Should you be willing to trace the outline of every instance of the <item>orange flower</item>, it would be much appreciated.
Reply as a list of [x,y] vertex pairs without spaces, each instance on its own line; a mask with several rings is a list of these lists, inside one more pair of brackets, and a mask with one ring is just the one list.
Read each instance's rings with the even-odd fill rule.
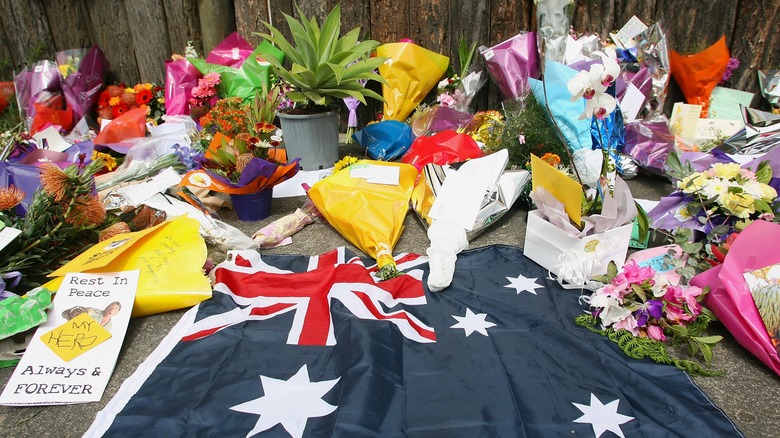
[[139,105],[146,105],[152,100],[153,96],[151,90],[147,89],[141,89],[136,93],[135,98],[135,103]]
[[123,88],[116,85],[110,85],[106,87],[106,92],[108,93],[109,97],[120,97],[123,91]]
[[123,102],[120,102],[120,103],[113,107],[112,110],[112,114],[113,118],[116,118],[120,116],[129,110],[129,109],[128,105]]
[[540,159],[554,167],[560,165],[561,161],[560,157],[556,154],[548,152],[544,154]]
[[66,218],[66,222],[75,226],[80,227],[97,226],[103,223],[106,218],[106,212],[105,208],[100,200],[97,196],[82,196],[77,199],[76,204],[72,210],[70,215]]
[[99,234],[99,241],[104,241],[113,237],[119,234],[123,234],[132,232],[128,225],[124,222],[118,222],[103,230]]
[[254,129],[257,132],[270,133],[275,131],[276,130],[276,126],[274,124],[265,122],[260,122],[255,124]]
[[41,165],[40,168],[40,177],[43,190],[57,201],[61,201],[65,196],[67,187],[69,183],[69,177],[54,163],[49,162]]
[[24,198],[25,194],[22,190],[13,185],[8,185],[10,186],[0,188],[0,211],[6,211],[19,205]]

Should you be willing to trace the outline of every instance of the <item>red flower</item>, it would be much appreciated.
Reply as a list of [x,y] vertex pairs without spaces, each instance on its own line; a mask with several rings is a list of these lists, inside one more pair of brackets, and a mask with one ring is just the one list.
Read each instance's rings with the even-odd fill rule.
[[128,105],[123,102],[121,102],[112,108],[112,112],[113,118],[116,118],[128,111],[129,109]]
[[107,90],[105,90],[99,94],[98,105],[100,107],[108,107],[109,105],[109,101],[111,97]]
[[135,98],[135,103],[139,105],[145,105],[150,103],[153,97],[152,90],[142,89],[136,93]]

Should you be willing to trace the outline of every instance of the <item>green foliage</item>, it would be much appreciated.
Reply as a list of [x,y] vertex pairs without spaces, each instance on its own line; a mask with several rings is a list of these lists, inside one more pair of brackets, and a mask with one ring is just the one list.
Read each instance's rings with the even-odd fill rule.
[[104,162],[100,159],[92,162],[82,169],[75,163],[64,170],[68,181],[64,197],[59,202],[51,195],[42,190],[36,192],[25,217],[20,217],[13,211],[0,211],[0,219],[4,226],[13,227],[23,232],[7,246],[0,251],[0,275],[16,271],[22,274],[21,282],[14,291],[23,293],[48,281],[47,275],[97,241],[98,230],[109,224],[75,225],[67,221],[81,204],[78,199],[93,192],[93,175],[104,166]]
[[[584,314],[575,318],[575,323],[593,332],[606,337],[616,344],[629,357],[639,360],[648,358],[657,363],[672,365],[692,375],[705,376],[719,376],[725,374],[721,371],[713,370],[703,366],[696,361],[674,358],[669,355],[663,343],[649,338],[634,337],[628,330],[601,329],[597,327],[598,322],[596,318],[588,314]],[[694,341],[710,347],[706,353],[702,349],[702,355],[708,367],[712,357],[711,346],[721,339],[717,336],[698,338]]]
[[24,128],[23,122],[21,117],[15,97],[9,101],[8,105],[2,113],[0,113],[0,133],[10,131],[13,133],[20,133]]
[[379,276],[381,280],[388,280],[400,276],[401,272],[397,270],[396,264],[388,264],[379,269]]
[[467,74],[473,60],[476,51],[477,43],[476,41],[470,46],[466,43],[465,39],[462,35],[459,41],[458,52],[460,68],[459,73],[458,73],[461,77]]
[[384,102],[379,94],[362,85],[362,80],[374,80],[385,84],[384,79],[374,72],[387,58],[369,57],[380,43],[373,40],[358,42],[360,27],[356,27],[341,37],[340,6],[336,5],[323,22],[321,28],[314,17],[308,19],[296,4],[296,9],[301,19],[284,14],[293,39],[292,43],[275,27],[268,22],[263,23],[270,33],[261,33],[260,36],[277,45],[291,64],[290,69],[286,68],[277,60],[270,57],[267,61],[273,65],[275,73],[283,80],[295,87],[296,91],[286,93],[291,101],[312,105],[327,106],[335,99],[353,97],[365,104],[367,96]]
[[674,180],[681,180],[695,172],[690,163],[688,162],[682,163],[679,158],[676,152],[673,151],[669,153],[665,166],[666,174]]
[[536,100],[532,93],[529,93],[523,104],[516,102],[504,104],[505,125],[500,139],[495,147],[495,151],[503,149],[507,149],[509,156],[509,165],[518,168],[525,168],[530,160],[530,155],[534,154],[541,157],[545,153],[550,152],[559,156],[562,165],[567,166],[571,165],[566,147],[556,133],[555,128],[550,122],[546,109]]

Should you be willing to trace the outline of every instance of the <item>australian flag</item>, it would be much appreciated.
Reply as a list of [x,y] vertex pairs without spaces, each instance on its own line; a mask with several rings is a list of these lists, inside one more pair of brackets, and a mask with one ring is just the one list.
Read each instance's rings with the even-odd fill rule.
[[405,253],[396,258],[402,277],[378,282],[376,266],[342,248],[316,257],[264,255],[249,251],[235,251],[215,269],[215,296],[188,312],[149,358],[99,414],[86,436],[353,437],[594,437],[742,436],[735,426],[692,382],[689,376],[673,367],[629,359],[609,340],[575,325],[573,319],[584,310],[575,291],[565,290],[546,278],[548,273],[512,246],[490,246],[459,254],[452,286],[434,295],[423,287],[428,267],[425,257]]

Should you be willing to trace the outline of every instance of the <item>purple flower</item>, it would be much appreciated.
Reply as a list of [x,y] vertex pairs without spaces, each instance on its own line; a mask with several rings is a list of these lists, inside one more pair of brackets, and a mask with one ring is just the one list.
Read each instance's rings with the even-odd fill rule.
[[642,304],[639,309],[634,312],[634,315],[637,321],[637,325],[640,327],[644,327],[647,323],[650,316],[656,319],[661,319],[663,312],[663,303],[659,300],[649,300]]
[[730,58],[726,68],[722,77],[718,85],[724,85],[730,80],[735,69],[739,67],[740,63],[739,59],[735,58]]

